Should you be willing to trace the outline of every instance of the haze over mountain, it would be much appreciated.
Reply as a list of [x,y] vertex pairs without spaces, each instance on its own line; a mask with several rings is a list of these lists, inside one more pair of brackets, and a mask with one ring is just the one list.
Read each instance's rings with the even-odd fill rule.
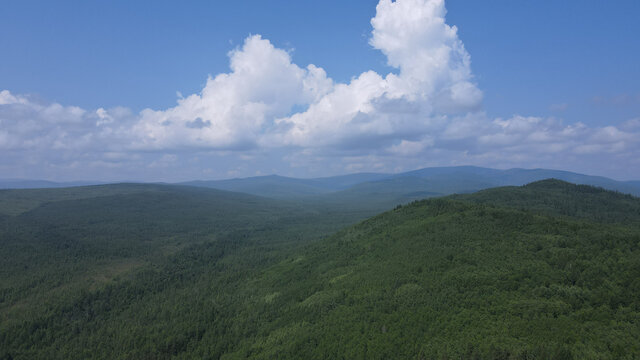
[[442,195],[471,192],[492,187],[510,185],[521,185],[543,179],[554,178],[578,184],[592,185],[640,196],[639,182],[613,180],[605,177],[584,175],[565,171],[542,169],[515,169],[501,170],[469,166],[447,167],[426,168],[397,174],[367,173],[322,178],[304,179],[289,178],[276,175],[213,181],[191,181],[180,184],[243,192],[263,196],[284,198],[291,197],[299,197],[336,192],[336,196],[385,194],[421,198],[427,195]]
[[0,189],[25,189],[48,188],[58,188],[91,185],[103,184],[106,182],[88,181],[58,182],[43,180],[12,179],[0,179]]
[[[406,203],[413,200],[458,193],[467,193],[498,186],[513,185],[517,186],[543,179],[553,178],[579,184],[592,185],[633,195],[640,196],[640,181],[618,181],[603,177],[580,174],[565,171],[542,169],[515,169],[501,170],[469,166],[459,167],[447,167],[427,168],[396,174],[372,173],[360,173],[331,177],[304,179],[293,178],[274,175],[223,180],[183,182],[179,184],[244,193],[266,197],[310,202],[316,204],[325,203],[334,206],[341,205],[352,210],[363,209],[384,211],[398,204]],[[72,186],[87,185],[92,183],[59,183],[42,181],[0,180],[0,188],[56,188]]]

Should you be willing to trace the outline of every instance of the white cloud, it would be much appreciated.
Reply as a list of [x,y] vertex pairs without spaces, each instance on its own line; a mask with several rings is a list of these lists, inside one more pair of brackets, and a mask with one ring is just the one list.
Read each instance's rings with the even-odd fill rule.
[[441,113],[458,113],[476,109],[480,103],[482,94],[472,82],[469,56],[457,35],[457,28],[446,25],[444,2],[440,0],[401,0],[397,1],[381,0],[377,7],[377,14],[371,21],[373,29],[370,45],[386,54],[389,65],[398,69],[400,73],[383,76],[371,71],[363,73],[348,84],[340,84],[317,102],[310,105],[307,111],[277,120],[279,124],[289,126],[288,132],[278,135],[278,140],[288,144],[303,146],[315,146],[338,145],[343,142],[351,143],[356,139],[376,143],[381,139],[401,141],[406,137],[428,132],[431,127],[434,115]]
[[354,171],[396,171],[425,166],[470,164],[500,167],[552,167],[597,172],[598,162],[618,165],[620,175],[640,156],[640,123],[636,118],[621,125],[592,128],[582,123],[564,124],[560,119],[518,115],[503,119],[492,119],[481,109],[482,93],[475,84],[469,56],[454,27],[445,23],[446,11],[443,0],[380,0],[372,21],[371,46],[385,55],[394,73],[384,74],[368,71],[355,76],[347,83],[337,83],[331,80],[323,69],[312,64],[304,67],[293,64],[291,54],[258,35],[248,36],[242,45],[229,53],[230,71],[209,78],[200,93],[184,97],[180,93],[176,106],[163,110],[146,109],[136,115],[126,108],[98,109],[94,111],[53,103],[47,104],[4,90],[0,92],[0,148],[3,152],[0,170],[4,174],[20,172],[31,174],[65,174],[78,178],[105,177],[173,180],[178,168],[183,177],[238,175],[251,175],[257,172],[313,176]]
[[273,126],[274,119],[288,114],[294,105],[305,105],[315,101],[331,89],[332,81],[326,77],[324,70],[313,65],[301,68],[291,62],[291,57],[286,51],[276,48],[267,40],[263,39],[258,35],[247,37],[242,47],[229,53],[231,72],[209,78],[201,93],[179,99],[176,107],[162,111],[144,110],[133,130],[138,137],[134,147],[142,149],[157,149],[191,147],[219,149],[229,149],[255,146],[258,139]]
[[373,27],[371,45],[380,50],[387,56],[388,64],[401,70],[398,76],[388,76],[391,97],[405,96],[412,100],[430,101],[436,110],[447,110],[456,112],[474,108],[480,104],[482,94],[472,82],[472,75],[470,65],[470,58],[457,34],[457,27],[446,25],[444,0],[407,0],[401,1],[381,0],[376,9],[376,16],[370,21]]
[[640,131],[640,118],[636,118],[627,121],[622,124],[621,128],[626,131],[632,131],[637,130],[635,131]]
[[554,104],[550,105],[549,110],[553,111],[554,112],[561,112],[566,111],[569,107],[570,106],[566,103],[557,103],[559,104]]
[[13,95],[7,90],[2,90],[4,91],[0,91],[0,105],[8,105],[13,104],[26,103],[26,99],[22,97],[17,97]]

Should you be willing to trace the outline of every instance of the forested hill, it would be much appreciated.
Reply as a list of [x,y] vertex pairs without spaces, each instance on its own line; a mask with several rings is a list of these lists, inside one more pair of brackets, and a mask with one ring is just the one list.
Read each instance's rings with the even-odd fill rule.
[[584,185],[578,185],[555,179],[548,179],[531,183],[523,186],[495,188],[480,191],[473,194],[458,195],[452,196],[452,198],[480,203],[542,212],[543,213],[570,216],[604,222],[633,223],[640,224],[640,201],[634,196],[606,190],[602,188]]
[[[295,237],[319,232],[299,217],[289,223],[276,222],[270,227],[259,225],[246,232],[188,241],[177,231],[173,236],[183,242],[110,279],[92,280],[92,287],[64,289],[66,272],[15,283],[28,285],[24,288],[7,286],[14,273],[3,279],[0,308],[0,358],[33,359],[65,358],[180,359],[634,359],[640,356],[640,227],[634,214],[618,222],[615,209],[632,212],[640,205],[640,199],[589,187],[582,187],[556,181],[545,181],[521,187],[507,187],[471,195],[417,201],[371,218],[318,241],[299,246]],[[44,306],[33,305],[24,294],[57,295]],[[298,231],[285,231],[295,224]],[[291,234],[283,240],[278,234]],[[36,291],[46,285],[48,290]]]
[[[237,282],[251,272],[275,261],[294,249],[362,219],[362,214],[317,209],[251,195],[203,188],[146,184],[116,184],[56,189],[0,190],[0,358],[91,358],[70,343],[63,347],[74,351],[53,351],[47,344],[62,346],[58,342],[77,331],[86,337],[106,325],[101,319],[110,318],[135,305],[147,308],[158,292],[172,300],[177,300],[158,289],[172,291],[206,272],[217,274],[211,283]],[[134,291],[141,299],[132,299],[113,305],[113,310],[92,319],[93,330],[82,331],[67,326],[80,323],[58,318],[69,309],[75,309],[90,297],[100,294],[108,288],[116,292],[105,301],[123,301],[119,296]],[[97,353],[94,348],[89,351],[97,358],[112,358],[106,350]],[[155,319],[153,325],[163,329],[168,323]],[[146,337],[151,335],[145,329],[141,336]]]
[[[448,198],[419,201],[380,215],[341,232],[295,257],[269,269],[244,289],[246,299],[242,308],[251,310],[235,319],[246,327],[242,342],[230,358],[266,358],[477,359],[631,359],[640,356],[640,233],[632,218],[624,224],[595,222],[604,212],[597,206],[639,208],[640,199],[555,181],[547,181],[519,188],[494,189],[490,194],[498,200],[491,206],[471,201],[487,200],[488,193],[467,196],[465,201]],[[581,209],[575,217],[566,216],[565,206]],[[251,330],[250,319],[261,318],[257,329]],[[519,196],[523,191],[532,198],[522,200]],[[559,201],[548,201],[559,194],[564,194]],[[536,207],[534,211],[525,210],[527,204]],[[548,215],[540,214],[540,209],[551,210]],[[565,213],[560,217],[552,216],[552,212]]]

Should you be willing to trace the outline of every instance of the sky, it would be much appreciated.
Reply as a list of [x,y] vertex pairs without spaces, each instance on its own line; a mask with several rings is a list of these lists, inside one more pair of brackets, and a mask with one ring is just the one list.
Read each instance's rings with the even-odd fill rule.
[[640,179],[640,39],[640,2],[633,0],[605,1],[485,1],[441,0],[268,1],[250,0],[228,2],[170,1],[142,2],[118,1],[3,1],[0,16],[0,178],[121,181],[176,181],[276,174],[300,177],[315,177],[367,171],[397,172],[432,166],[476,165],[497,168],[551,168],[624,179]]

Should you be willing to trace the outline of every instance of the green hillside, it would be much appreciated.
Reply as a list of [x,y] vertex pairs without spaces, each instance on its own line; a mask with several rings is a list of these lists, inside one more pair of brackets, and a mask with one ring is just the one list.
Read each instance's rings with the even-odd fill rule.
[[[637,218],[626,225],[597,223],[576,218],[545,216],[536,211],[525,211],[446,199],[437,199],[418,202],[375,217],[317,244],[298,257],[280,263],[255,280],[258,289],[248,287],[244,309],[259,309],[249,316],[264,319],[255,336],[247,338],[229,358],[368,358],[541,359],[631,359],[640,356],[640,230]],[[524,187],[535,195],[528,204],[537,208],[557,204],[552,193],[572,188],[574,195],[562,202],[599,203],[604,195],[608,198],[607,206],[640,206],[640,199],[554,181]],[[493,196],[518,199],[520,188],[493,189]],[[580,216],[586,218],[599,218],[602,211],[594,207],[592,215],[582,206]]]
[[473,194],[452,196],[452,198],[497,206],[503,206],[525,210],[536,211],[549,214],[583,218],[603,222],[640,223],[640,202],[637,197],[586,185],[576,185],[555,179],[548,179],[528,184],[520,187],[498,188],[483,190]]
[[154,191],[160,191],[166,188],[160,185],[138,184],[115,184],[111,185],[103,185],[61,188],[18,189],[8,189],[0,190],[0,214],[12,215],[16,215],[35,208],[45,203],[67,200],[94,198],[103,196],[129,194]]
[[632,359],[640,357],[640,199],[599,189],[550,180],[524,186],[499,188],[468,195],[418,201],[384,213],[318,241],[320,237],[356,219],[338,209],[328,211],[244,195],[186,188],[44,203],[20,215],[3,216],[0,305],[0,358],[27,359],[403,359]]
[[[157,185],[118,184],[60,189],[14,190],[0,191],[0,323],[0,358],[22,354],[22,358],[51,358],[49,352],[13,352],[30,343],[15,332],[39,336],[33,323],[56,315],[79,299],[132,279],[143,279],[144,295],[150,295],[147,286],[158,287],[157,278],[147,278],[148,274],[163,269],[173,272],[180,261],[194,266],[185,256],[211,256],[210,250],[230,264],[220,272],[236,281],[234,269],[244,274],[272,263],[311,240],[316,240],[362,218],[362,214],[304,208],[298,205],[244,194],[190,187]],[[69,331],[64,327],[54,331],[48,328],[47,333],[58,338],[58,331]],[[212,270],[214,263],[204,263],[205,269]],[[55,357],[66,358],[58,353]]]

